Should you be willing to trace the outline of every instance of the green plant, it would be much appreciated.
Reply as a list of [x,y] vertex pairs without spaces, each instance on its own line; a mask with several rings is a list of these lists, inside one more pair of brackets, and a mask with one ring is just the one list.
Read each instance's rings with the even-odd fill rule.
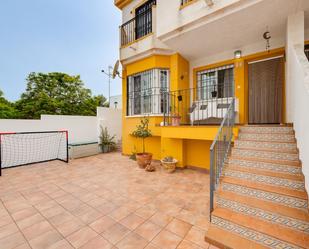
[[108,133],[107,127],[103,128],[104,127],[100,126],[101,131],[99,139],[100,139],[99,147],[100,146],[102,150],[103,151],[104,151],[104,147],[108,147],[109,150],[114,150],[116,147],[115,136],[116,135],[112,136]]
[[140,124],[136,126],[136,130],[132,132],[132,135],[137,138],[141,138],[143,143],[143,153],[145,153],[145,139],[152,136],[151,130],[149,128],[149,118],[145,117],[141,119]]
[[137,152],[136,151],[136,146],[134,146],[134,150],[133,150],[131,155],[129,157],[130,159],[136,161],[137,160],[136,157]]

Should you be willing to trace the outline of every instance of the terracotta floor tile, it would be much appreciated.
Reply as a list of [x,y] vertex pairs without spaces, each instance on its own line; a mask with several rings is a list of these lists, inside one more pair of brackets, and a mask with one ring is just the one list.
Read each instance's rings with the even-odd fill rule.
[[76,248],[80,247],[84,245],[89,241],[96,237],[98,234],[88,227],[85,227],[81,229],[68,236],[67,239],[72,245]]
[[24,244],[18,246],[13,249],[31,249],[31,248],[28,243],[24,243]]
[[181,238],[173,233],[166,230],[162,230],[151,242],[161,248],[168,249],[175,249],[179,245],[182,240]]
[[55,243],[49,247],[47,248],[50,249],[74,249],[74,248],[67,240],[63,239],[61,240],[60,240]]
[[12,249],[25,243],[26,242],[23,236],[20,232],[18,232],[11,235],[5,237],[1,239],[0,240],[1,249]]
[[19,231],[19,230],[15,223],[11,223],[7,225],[6,225],[2,227],[1,226],[0,233],[0,239],[4,238],[5,237],[13,234]]
[[202,249],[202,247],[200,247],[197,245],[189,241],[183,240],[179,245],[177,248],[178,249]]
[[59,205],[59,206],[54,207],[49,209],[43,210],[42,209],[41,214],[45,217],[49,219],[66,211],[65,210],[65,209]]
[[98,219],[89,225],[92,229],[94,229],[97,233],[101,233],[105,231],[113,225],[116,224],[116,221],[112,219],[112,218],[108,216],[105,216]]
[[8,225],[9,224],[14,223],[14,221],[11,217],[10,215],[7,215],[0,217],[0,229],[4,226]]
[[116,247],[120,249],[143,249],[148,243],[149,242],[137,234],[133,232],[129,234],[123,239],[118,243],[117,243]]
[[170,216],[160,212],[158,212],[156,213],[148,220],[162,227],[164,227],[174,218]]
[[22,232],[28,241],[37,237],[51,230],[53,230],[53,228],[50,224],[50,223],[46,221],[42,221],[38,223],[37,223],[22,230]]
[[86,225],[76,218],[74,218],[71,220],[56,226],[57,230],[65,237],[66,237],[71,234],[79,230]]
[[54,225],[55,226],[60,226],[60,225],[70,221],[75,218],[70,212],[66,211],[64,212],[63,212],[59,214],[48,219],[50,223]]
[[95,208],[98,211],[102,214],[105,215],[109,214],[118,208],[120,207],[115,204],[111,202],[106,202],[108,203],[105,203]]
[[121,224],[125,226],[131,230],[133,230],[143,223],[145,220],[139,216],[137,216],[137,215],[133,213],[133,214],[128,215],[128,216],[120,221]]
[[149,221],[146,221],[146,222],[139,226],[135,231],[135,233],[139,234],[142,237],[149,241],[151,241],[162,229],[161,227]]
[[198,245],[203,248],[208,248],[209,246],[210,245],[206,242],[205,241],[205,231],[202,230],[196,227],[192,227],[184,239],[190,241]]
[[29,241],[30,244],[33,249],[37,249],[48,248],[59,241],[63,239],[61,235],[55,230],[51,230],[51,231],[45,233]]
[[159,248],[155,245],[151,243],[149,244],[144,248],[147,249],[161,249]]
[[109,249],[113,247],[113,245],[101,236],[99,234],[98,236],[94,238],[81,247],[80,249]]
[[119,221],[123,219],[133,212],[134,211],[132,211],[126,207],[122,206],[122,207],[116,209],[112,212],[109,214],[114,220]]
[[18,211],[11,214],[14,220],[16,221],[21,220],[38,213],[38,210],[32,207],[29,207],[29,208]]
[[38,214],[35,214],[24,219],[22,219],[18,221],[16,221],[17,224],[19,228],[23,230],[24,229],[30,226],[45,220],[43,216],[41,214],[37,213]]
[[91,200],[87,202],[88,205],[94,208],[99,207],[102,205],[106,204],[107,202],[108,204],[108,201],[100,197],[98,197],[96,198]]
[[130,230],[124,226],[118,223],[116,223],[116,224],[112,226],[104,232],[103,231],[102,236],[108,240],[110,242],[115,245],[121,240],[128,234],[130,233]]
[[149,219],[151,216],[155,214],[157,210],[146,206],[144,206],[140,208],[135,211],[135,214],[145,219]]
[[166,226],[166,229],[170,231],[183,238],[188,232],[191,229],[192,225],[183,221],[179,220],[175,218]]

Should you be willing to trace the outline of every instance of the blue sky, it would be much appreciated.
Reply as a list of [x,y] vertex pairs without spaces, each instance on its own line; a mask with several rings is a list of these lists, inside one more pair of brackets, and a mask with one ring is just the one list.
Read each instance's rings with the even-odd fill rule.
[[[114,0],[0,0],[0,88],[4,93],[6,98],[12,101],[16,100],[25,89],[26,85],[25,79],[30,72],[63,72],[75,75],[79,74],[87,87],[91,89],[93,94],[103,94],[108,97],[108,78],[99,71],[113,64],[118,59],[119,49],[118,27],[121,21],[121,13],[113,4]],[[121,94],[121,81],[118,79],[112,82],[111,95]]]

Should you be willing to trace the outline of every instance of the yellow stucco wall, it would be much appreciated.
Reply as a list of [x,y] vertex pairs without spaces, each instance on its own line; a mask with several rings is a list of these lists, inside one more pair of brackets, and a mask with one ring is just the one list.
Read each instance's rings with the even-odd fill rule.
[[[153,137],[146,139],[146,151],[153,153],[153,158],[159,160],[166,156],[174,156],[179,162],[177,167],[192,166],[199,167],[205,169],[209,169],[209,148],[218,131],[218,126],[191,126],[169,127],[160,127],[160,124],[163,120],[163,116],[151,116],[149,126],[150,130],[152,131]],[[133,137],[131,134],[139,123],[141,117],[126,117],[127,76],[151,69],[158,68],[170,69],[170,90],[175,91],[189,88],[189,80],[190,74],[189,63],[180,54],[175,54],[170,56],[164,55],[155,55],[125,66],[123,72],[123,114],[122,118],[123,124],[122,132],[123,140],[123,154],[128,155],[133,153],[142,151],[142,141]],[[196,71],[203,70],[229,64],[234,64],[235,72],[235,95],[239,102],[239,123],[242,124],[248,122],[248,61],[274,56],[284,53],[284,49],[276,49],[266,53],[264,52],[244,57],[240,59],[234,59],[200,67],[193,70],[193,82],[196,87]],[[237,137],[238,132],[238,128],[234,128],[234,132]]]

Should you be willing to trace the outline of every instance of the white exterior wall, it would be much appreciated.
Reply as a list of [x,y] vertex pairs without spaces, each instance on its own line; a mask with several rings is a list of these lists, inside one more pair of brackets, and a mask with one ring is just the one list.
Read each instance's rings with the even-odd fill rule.
[[[110,99],[110,108],[113,109],[122,109],[122,95],[118,95],[116,96],[111,96]],[[117,107],[115,103],[117,102]]]
[[302,162],[302,168],[305,179],[306,189],[309,190],[309,156],[308,152],[309,144],[309,134],[308,130],[309,126],[309,117],[308,113],[309,101],[309,63],[304,53],[304,41],[305,37],[304,26],[304,12],[302,11],[288,17],[287,28],[287,35],[286,54],[287,58],[286,69],[286,92],[287,114],[287,121],[293,123],[299,151],[300,159]]
[[116,139],[117,141],[121,140],[122,128],[122,110],[120,109],[114,109],[110,108],[98,107],[97,109],[98,127],[97,125],[98,134],[100,134],[100,126],[105,127],[107,127],[108,131],[110,135],[116,135]]
[[224,8],[230,5],[241,1],[237,0],[213,0],[214,4],[212,7],[208,7],[204,0],[200,0],[180,10],[180,0],[157,0],[157,7],[158,11],[157,18],[158,37],[162,36],[182,26],[195,21],[196,20],[213,13],[220,9]]
[[79,116],[57,115],[42,115],[40,120],[27,120],[5,119],[0,119],[0,132],[28,132],[49,131],[68,130],[69,136],[69,143],[80,143],[97,142],[100,134],[98,130],[99,125],[102,124],[107,127],[110,133],[117,136],[117,140],[121,140],[121,110],[117,110],[108,108],[98,108],[97,116]]

